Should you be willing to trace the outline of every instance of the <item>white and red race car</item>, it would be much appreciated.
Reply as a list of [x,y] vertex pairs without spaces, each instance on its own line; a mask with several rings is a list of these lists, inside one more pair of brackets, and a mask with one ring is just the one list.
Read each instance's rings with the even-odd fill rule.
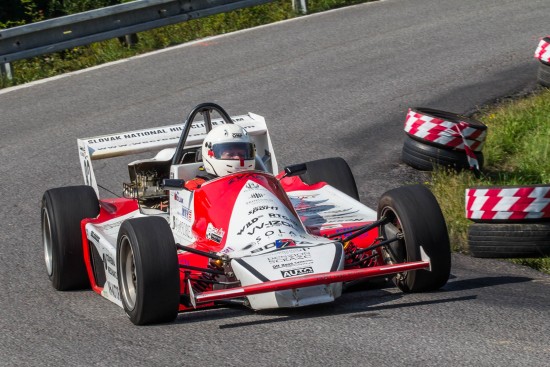
[[[89,288],[123,308],[134,325],[174,321],[179,312],[209,307],[228,302],[239,303],[256,310],[274,308],[303,306],[333,301],[342,294],[343,285],[359,279],[392,276],[397,287],[406,292],[434,291],[446,284],[450,273],[450,248],[446,225],[437,201],[428,189],[420,185],[406,186],[388,191],[380,199],[377,212],[360,203],[355,180],[347,163],[342,158],[330,158],[289,166],[280,173],[264,117],[250,113],[232,118],[219,106],[210,102],[196,106],[183,124],[77,140],[85,185],[50,189],[44,193],[41,212],[43,244],[48,275],[55,289],[66,290]],[[245,128],[253,139],[256,149],[256,170],[232,174],[207,181],[195,190],[186,190],[184,183],[202,173],[200,149],[203,140],[214,125],[235,123]],[[157,152],[154,158],[135,161],[129,164],[130,182],[123,184],[123,198],[100,198],[91,161],[149,151]],[[200,113],[205,121],[194,121]]]

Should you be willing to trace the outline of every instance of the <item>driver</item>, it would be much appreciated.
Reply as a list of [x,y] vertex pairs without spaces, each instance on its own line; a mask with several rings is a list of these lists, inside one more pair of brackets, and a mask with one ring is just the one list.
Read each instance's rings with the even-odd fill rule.
[[238,125],[234,124],[225,124],[214,128],[210,131],[204,140],[202,147],[202,158],[204,165],[204,170],[208,173],[207,177],[200,176],[185,183],[185,187],[189,190],[193,190],[197,188],[207,180],[212,178],[219,177],[238,172],[255,169],[255,148],[246,130]]

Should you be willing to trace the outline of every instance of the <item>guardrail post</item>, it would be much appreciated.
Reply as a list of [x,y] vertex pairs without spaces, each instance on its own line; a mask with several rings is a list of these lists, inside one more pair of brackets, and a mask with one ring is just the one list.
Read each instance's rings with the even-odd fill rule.
[[119,42],[124,46],[132,47],[133,46],[137,44],[139,40],[138,35],[134,33],[119,37],[118,38]]
[[301,14],[307,14],[307,9],[306,0],[292,0],[293,4],[294,11]]
[[7,79],[12,80],[13,78],[12,72],[12,68],[10,63],[0,63],[0,75],[5,75]]

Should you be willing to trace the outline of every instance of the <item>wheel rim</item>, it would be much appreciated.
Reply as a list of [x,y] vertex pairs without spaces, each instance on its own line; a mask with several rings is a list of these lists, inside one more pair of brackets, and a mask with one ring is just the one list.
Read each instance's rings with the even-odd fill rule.
[[52,235],[51,226],[47,210],[44,207],[42,210],[42,239],[44,247],[44,253],[47,272],[50,277],[52,276],[53,272],[53,256]]
[[133,252],[130,241],[127,236],[121,238],[120,247],[120,272],[122,292],[122,297],[126,306],[130,311],[134,309],[136,301],[137,287],[137,277]]
[[407,261],[407,254],[403,231],[401,221],[398,215],[389,207],[384,207],[381,212],[381,217],[386,217],[389,221],[389,222],[381,226],[381,234],[387,239],[393,237],[398,233],[402,234],[403,238],[385,247],[389,249],[388,254],[391,259],[392,259],[392,263],[399,263]]

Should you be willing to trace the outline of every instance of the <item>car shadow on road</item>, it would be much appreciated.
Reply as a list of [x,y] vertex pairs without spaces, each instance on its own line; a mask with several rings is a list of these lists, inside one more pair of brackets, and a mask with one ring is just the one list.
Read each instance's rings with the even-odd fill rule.
[[[335,302],[326,304],[321,304],[297,308],[266,310],[254,312],[244,307],[229,307],[193,312],[179,316],[175,323],[189,323],[219,320],[225,320],[229,322],[219,325],[220,329],[234,328],[283,322],[294,320],[307,319],[330,316],[347,315],[359,318],[384,318],[377,311],[396,309],[452,302],[469,301],[478,297],[476,296],[447,297],[445,292],[430,292],[430,300],[418,300],[407,302],[398,302],[407,296],[399,291],[393,290],[381,290],[358,292],[350,294],[345,294]],[[242,317],[248,315],[253,316],[251,321],[236,321],[235,317]],[[400,303],[394,304],[386,304],[395,301]],[[439,299],[432,299],[436,295]],[[258,316],[263,318],[258,320]],[[438,296],[446,296],[443,298]]]
[[444,290],[447,291],[451,291],[468,290],[501,285],[518,283],[529,282],[533,280],[533,278],[526,277],[508,276],[496,276],[494,277],[479,277],[475,278],[458,280],[450,281],[445,285]]
[[[296,312],[293,312],[299,309],[279,310],[265,311],[260,314],[268,316],[280,316],[263,320],[256,320],[223,324],[218,327],[221,329],[225,329],[268,324],[272,323],[293,321],[320,317],[349,315],[353,318],[385,318],[391,316],[386,316],[376,311],[384,311],[404,308],[438,304],[452,302],[469,301],[477,298],[477,296],[463,296],[461,297],[456,297],[433,300],[419,301],[385,305],[369,306],[361,305],[364,307],[342,307],[342,304],[336,304],[330,307],[318,305],[300,309]],[[404,295],[399,295],[395,298],[400,298]]]
[[[330,316],[347,315],[354,318],[382,318],[386,317],[380,312],[389,310],[457,302],[471,301],[477,299],[477,295],[464,295],[452,296],[453,292],[458,292],[488,287],[533,281],[528,277],[480,277],[468,279],[454,280],[458,278],[452,275],[450,280],[440,291],[412,294],[404,294],[396,288],[373,288],[368,286],[363,289],[357,289],[343,294],[341,298],[332,303],[315,305],[297,308],[265,310],[255,312],[243,306],[225,306],[218,308],[194,311],[179,316],[175,323],[191,323],[218,320],[227,320],[227,322],[219,325],[220,329],[235,328],[322,317]],[[235,318],[248,316],[254,319],[250,321],[236,321]],[[402,301],[413,297],[411,301]],[[258,316],[263,318],[258,320]]]

